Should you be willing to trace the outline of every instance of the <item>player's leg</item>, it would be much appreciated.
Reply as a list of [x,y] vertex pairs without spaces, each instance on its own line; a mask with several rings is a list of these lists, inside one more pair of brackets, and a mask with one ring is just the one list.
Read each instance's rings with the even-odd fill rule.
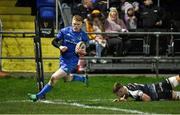
[[52,86],[54,86],[60,78],[62,78],[66,76],[67,76],[67,72],[66,72],[62,69],[61,68],[57,70],[51,77],[51,78],[48,83],[49,84]]
[[180,76],[179,75],[175,75],[177,76],[169,77],[168,79],[172,87],[173,88],[179,85],[180,83]]
[[[169,81],[171,82],[172,85],[173,83],[173,87],[175,87],[180,84],[180,74],[174,77],[170,78],[169,77]],[[180,91],[172,91],[172,99],[176,100],[180,100]]]
[[56,84],[59,79],[67,75],[67,73],[63,70],[61,68],[59,69],[53,74],[52,75],[48,83],[44,86],[42,90],[36,94],[30,94],[29,97],[31,100],[35,101],[42,98],[44,95],[50,91],[51,91],[52,87]]
[[76,81],[85,82],[87,76],[86,75],[74,74],[70,74],[69,78],[70,76],[70,81]]
[[69,81],[79,81],[85,83],[87,86],[88,84],[88,75],[84,75],[76,74],[70,74],[69,77]]
[[52,87],[56,84],[59,79],[67,75],[67,73],[63,70],[61,68],[57,70],[51,77],[49,81],[44,87],[36,96],[39,98],[40,98],[52,89]]
[[77,74],[73,74],[70,72],[72,72],[76,69],[77,65],[78,64],[69,64],[67,73],[70,73],[68,75],[64,77],[64,80],[67,81],[79,81],[85,83],[87,86],[88,84],[88,75],[84,74],[86,75]]

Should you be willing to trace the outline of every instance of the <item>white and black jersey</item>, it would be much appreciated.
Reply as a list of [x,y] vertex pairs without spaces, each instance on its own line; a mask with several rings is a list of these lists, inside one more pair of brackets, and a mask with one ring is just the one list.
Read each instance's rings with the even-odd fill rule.
[[131,83],[125,86],[128,90],[128,95],[133,98],[137,100],[141,100],[141,98],[140,98],[142,95],[144,93],[150,96],[151,98],[151,100],[167,99],[171,99],[172,97],[172,87],[168,79],[167,79],[163,81],[158,83],[147,84],[143,84]]

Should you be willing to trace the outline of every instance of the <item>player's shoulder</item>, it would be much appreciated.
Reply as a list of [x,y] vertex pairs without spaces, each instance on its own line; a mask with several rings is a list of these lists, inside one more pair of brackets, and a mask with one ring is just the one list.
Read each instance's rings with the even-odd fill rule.
[[138,89],[139,85],[138,83],[128,83],[126,87],[131,90],[133,90],[133,91]]

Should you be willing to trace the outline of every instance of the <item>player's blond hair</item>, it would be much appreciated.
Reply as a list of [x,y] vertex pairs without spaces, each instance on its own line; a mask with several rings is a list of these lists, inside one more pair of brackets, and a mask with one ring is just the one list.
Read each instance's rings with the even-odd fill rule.
[[74,15],[73,18],[74,19],[72,20],[79,21],[83,22],[83,18],[79,15]]
[[118,91],[119,89],[123,87],[123,85],[121,83],[115,82],[113,88],[113,93],[119,92]]

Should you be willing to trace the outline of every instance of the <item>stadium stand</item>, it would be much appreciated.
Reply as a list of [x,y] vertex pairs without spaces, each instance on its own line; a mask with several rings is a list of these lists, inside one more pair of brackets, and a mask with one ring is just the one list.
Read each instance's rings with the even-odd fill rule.
[[[0,3],[0,19],[2,20],[3,26],[3,31],[7,31],[26,32],[34,32],[35,28],[35,26],[34,21],[35,17],[31,15],[31,9],[30,7],[26,7],[20,6],[22,7],[17,7],[15,6],[17,1],[15,0],[1,0]],[[2,57],[34,57],[34,47],[33,38],[34,34],[28,34],[24,35],[20,34],[3,34],[2,47]],[[34,72],[36,69],[36,67],[34,59],[31,60],[27,59],[17,60],[19,59],[2,59],[2,69],[3,71],[14,72]],[[58,50],[56,51],[51,44],[51,39],[49,38],[43,38],[42,41],[42,47],[43,57],[53,56],[57,58],[59,54]],[[57,68],[58,66],[58,60],[54,61],[46,60],[44,62],[44,69],[46,72],[50,72]]]

